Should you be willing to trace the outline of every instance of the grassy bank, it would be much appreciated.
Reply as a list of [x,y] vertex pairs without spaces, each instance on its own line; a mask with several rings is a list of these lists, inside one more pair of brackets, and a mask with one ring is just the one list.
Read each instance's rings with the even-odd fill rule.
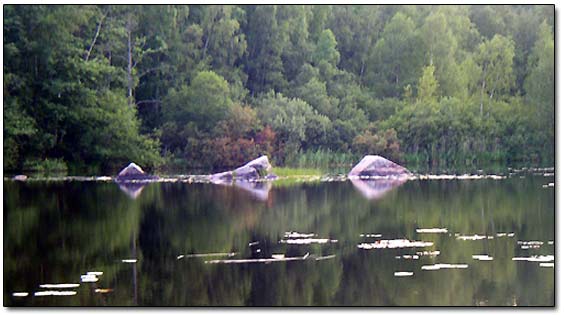
[[309,176],[319,176],[324,175],[324,173],[321,169],[311,168],[302,168],[280,167],[273,167],[273,173],[280,177],[286,177]]

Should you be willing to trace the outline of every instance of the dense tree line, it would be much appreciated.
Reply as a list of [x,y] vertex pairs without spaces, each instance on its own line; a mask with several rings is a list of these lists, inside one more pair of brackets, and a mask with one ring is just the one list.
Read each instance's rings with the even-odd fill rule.
[[467,163],[496,160],[552,160],[554,153],[554,6],[338,6],[289,5],[223,6],[180,5],[124,6],[5,5],[4,10],[4,170],[17,170],[44,167],[87,167],[97,169],[114,168],[132,160],[147,167],[172,166],[213,168],[237,165],[259,154],[269,154],[277,164],[295,164],[300,156],[382,154],[397,160],[431,163]]

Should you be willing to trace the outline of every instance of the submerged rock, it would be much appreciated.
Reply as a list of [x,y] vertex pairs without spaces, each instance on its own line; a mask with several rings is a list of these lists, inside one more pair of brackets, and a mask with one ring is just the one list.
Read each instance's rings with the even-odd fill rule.
[[348,175],[350,177],[361,177],[365,176],[372,177],[400,177],[404,178],[410,176],[411,172],[405,168],[389,160],[378,155],[367,155],[356,165],[355,165]]
[[158,176],[151,175],[147,174],[136,164],[132,162],[126,167],[119,172],[116,178],[116,181],[129,181],[150,180],[154,180],[158,179]]
[[251,161],[244,165],[232,171],[223,172],[214,174],[210,176],[210,180],[214,183],[221,183],[230,182],[234,180],[241,181],[252,181],[262,179],[272,179],[275,175],[268,173],[271,171],[272,167],[269,162],[268,157],[263,155],[263,156]]

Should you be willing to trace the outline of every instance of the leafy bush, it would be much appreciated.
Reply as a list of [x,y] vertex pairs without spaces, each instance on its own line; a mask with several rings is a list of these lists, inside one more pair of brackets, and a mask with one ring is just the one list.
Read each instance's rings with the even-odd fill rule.
[[23,170],[25,171],[43,173],[67,173],[68,169],[67,165],[63,159],[46,159],[42,160],[28,160],[24,162]]

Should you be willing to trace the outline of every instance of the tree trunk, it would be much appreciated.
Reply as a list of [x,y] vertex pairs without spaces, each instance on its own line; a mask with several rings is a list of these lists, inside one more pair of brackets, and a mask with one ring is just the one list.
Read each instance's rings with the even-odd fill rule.
[[85,61],[88,61],[93,48],[96,42],[100,32],[102,25],[103,22],[107,14],[106,12],[101,18],[99,23],[98,24],[95,35],[85,56]]
[[128,20],[127,33],[127,44],[128,49],[127,54],[127,58],[128,62],[127,67],[127,85],[128,93],[127,91],[128,101],[131,107],[133,103],[132,97],[133,97],[132,93],[133,87],[132,66],[132,50],[130,22]]
[[480,116],[484,115],[483,114],[483,98],[485,87],[485,77],[482,82],[481,92],[480,105]]

